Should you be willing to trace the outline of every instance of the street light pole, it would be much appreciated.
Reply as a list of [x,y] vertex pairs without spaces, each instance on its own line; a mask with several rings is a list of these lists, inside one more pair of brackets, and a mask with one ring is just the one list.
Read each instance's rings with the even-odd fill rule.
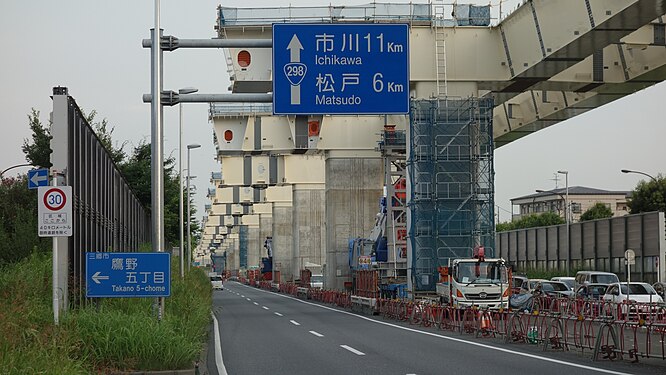
[[192,177],[190,175],[191,171],[190,162],[190,150],[202,147],[200,144],[188,144],[187,147],[187,168],[188,172],[187,179],[187,249],[188,265],[188,269],[190,268],[191,258],[191,217],[190,194],[190,181]]
[[14,165],[7,168],[1,171],[0,172],[0,178],[7,172],[11,170],[16,168],[23,167],[33,166],[33,164],[29,163],[24,163],[22,164]]
[[638,171],[623,169],[622,168],[621,172],[627,174],[627,173],[631,173],[640,174],[648,177],[654,181],[657,182],[656,178],[646,173]]
[[570,243],[570,230],[571,212],[571,208],[569,202],[569,194],[568,175],[568,171],[563,171],[561,170],[556,172],[565,175],[565,188],[566,192],[565,201],[566,239],[567,237],[567,251],[566,274],[568,276],[570,276],[570,258],[571,254]]
[[[181,279],[184,278],[184,227],[183,218],[184,214],[183,201],[183,170],[182,166],[183,150],[183,119],[182,102],[179,105],[179,175],[179,211],[180,243],[180,249],[179,253],[180,259],[180,273]],[[197,92],[199,90],[195,88],[183,88],[179,90],[179,94],[188,94]]]

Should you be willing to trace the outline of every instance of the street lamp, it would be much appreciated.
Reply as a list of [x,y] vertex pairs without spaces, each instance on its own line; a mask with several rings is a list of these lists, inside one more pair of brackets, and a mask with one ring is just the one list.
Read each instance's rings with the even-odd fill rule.
[[25,167],[32,166],[34,165],[30,163],[26,163],[22,164],[14,165],[5,169],[1,171],[0,172],[0,177],[1,179],[3,175],[10,170],[21,167]]
[[[179,198],[179,215],[180,219],[179,223],[180,229],[180,275],[182,279],[184,276],[184,227],[183,218],[184,214],[183,199],[183,185],[182,151],[184,147],[183,144],[183,121],[182,102],[179,105],[179,191],[180,189]],[[199,89],[189,87],[187,88],[178,89],[179,94],[189,94],[197,92]]]
[[646,173],[638,171],[623,169],[622,168],[621,172],[627,174],[627,173],[631,173],[640,174],[648,177],[654,181],[657,182],[656,178]]
[[569,171],[559,170],[556,173],[565,175],[565,182],[566,190],[565,205],[566,227],[567,249],[567,255],[566,272],[567,276],[570,276],[570,257],[571,253],[570,244],[570,234],[571,208],[569,204],[569,192],[568,177]]
[[567,184],[566,197],[561,194],[554,191],[546,191],[538,189],[535,191],[538,193],[554,193],[558,195],[565,200],[565,209],[566,231],[567,253],[567,261],[566,268],[567,276],[571,275],[569,271],[570,255],[569,245],[570,243],[570,221],[568,215],[569,211],[568,204],[568,182]]
[[191,172],[190,163],[190,150],[202,147],[200,144],[188,144],[187,147],[187,167],[188,171],[187,180],[187,247],[188,265],[188,269],[190,268],[191,258],[191,218],[190,195],[190,180],[195,176],[190,176],[190,170]]

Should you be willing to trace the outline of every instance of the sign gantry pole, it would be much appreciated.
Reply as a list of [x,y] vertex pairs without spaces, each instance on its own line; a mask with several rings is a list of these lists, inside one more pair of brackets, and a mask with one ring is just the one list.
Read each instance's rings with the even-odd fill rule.
[[[160,23],[160,0],[155,0],[154,7],[154,19],[155,25],[151,32],[152,43],[151,52],[151,92],[152,96],[151,105],[151,179],[152,185],[151,194],[152,248],[153,252],[164,252],[164,235],[163,230],[164,226],[163,213],[164,196],[163,181],[163,135],[162,112],[161,94],[162,88],[162,51],[160,42],[162,34]],[[162,319],[164,300],[163,296],[157,299],[158,321]]]

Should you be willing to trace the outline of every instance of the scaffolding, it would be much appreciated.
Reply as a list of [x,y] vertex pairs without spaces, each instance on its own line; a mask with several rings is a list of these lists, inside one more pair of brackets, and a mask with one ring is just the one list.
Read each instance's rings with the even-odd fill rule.
[[379,147],[384,162],[386,197],[386,212],[385,231],[387,250],[387,262],[379,262],[379,275],[382,282],[387,284],[407,282],[407,247],[406,180],[407,176],[406,161],[406,132],[402,130],[395,130],[395,125],[386,124]]
[[240,225],[239,228],[239,268],[243,269],[247,269],[248,247],[248,225]]
[[[386,23],[403,22],[413,24],[431,24],[442,27],[478,26],[485,27],[498,24],[500,19],[507,15],[502,12],[502,3],[515,0],[499,0],[498,4],[480,5],[459,4],[455,1],[431,0],[420,4],[414,3],[382,3],[374,2],[362,5],[296,6],[268,7],[256,8],[218,7],[218,13],[216,29],[220,31],[227,27],[265,26],[274,23],[296,22],[301,23],[318,23],[359,22]],[[220,37],[225,37],[221,32]]]
[[438,280],[438,267],[447,265],[451,258],[471,258],[474,246],[484,246],[488,257],[494,256],[494,183],[492,121],[493,100],[489,98],[449,99],[415,100],[411,104],[409,137],[407,143],[407,168],[409,200],[407,214],[409,267],[411,271],[410,289],[414,291],[433,291]]

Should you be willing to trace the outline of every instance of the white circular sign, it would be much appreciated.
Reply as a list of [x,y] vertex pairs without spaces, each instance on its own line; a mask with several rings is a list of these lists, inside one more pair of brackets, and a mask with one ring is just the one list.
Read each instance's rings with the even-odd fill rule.
[[65,205],[67,199],[65,193],[61,189],[53,187],[45,192],[43,199],[43,201],[46,208],[52,211],[58,211],[62,209]]

